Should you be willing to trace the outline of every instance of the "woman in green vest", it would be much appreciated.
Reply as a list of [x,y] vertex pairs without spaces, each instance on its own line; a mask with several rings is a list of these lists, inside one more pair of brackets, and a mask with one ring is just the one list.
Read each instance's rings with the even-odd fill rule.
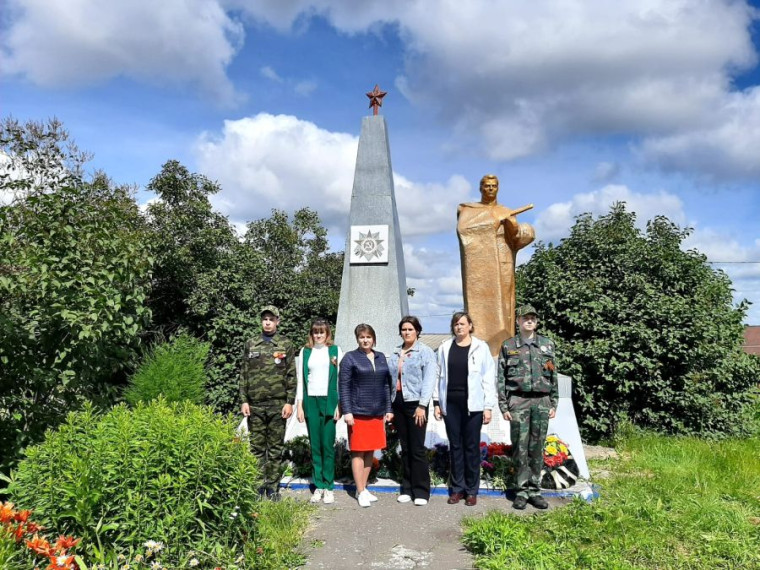
[[296,398],[297,406],[297,418],[300,423],[305,421],[309,437],[312,459],[312,478],[316,489],[309,502],[316,503],[323,501],[327,504],[334,503],[335,447],[336,422],[340,419],[338,389],[338,365],[343,355],[339,347],[333,344],[331,328],[326,320],[319,318],[312,322],[307,343],[300,351],[300,364],[297,368],[298,381]]

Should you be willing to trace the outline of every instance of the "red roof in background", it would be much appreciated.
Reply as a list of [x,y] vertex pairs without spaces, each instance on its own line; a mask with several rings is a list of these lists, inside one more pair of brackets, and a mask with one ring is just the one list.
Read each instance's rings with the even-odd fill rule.
[[760,326],[754,325],[756,326],[746,326],[744,330],[744,343],[743,347],[745,351],[750,354],[760,355]]

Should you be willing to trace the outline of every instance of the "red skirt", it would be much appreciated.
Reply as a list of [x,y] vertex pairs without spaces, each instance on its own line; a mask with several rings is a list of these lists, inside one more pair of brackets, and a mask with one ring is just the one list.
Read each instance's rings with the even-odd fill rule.
[[354,416],[354,426],[348,426],[349,447],[351,451],[359,452],[380,450],[386,448],[386,438],[384,417],[366,416]]

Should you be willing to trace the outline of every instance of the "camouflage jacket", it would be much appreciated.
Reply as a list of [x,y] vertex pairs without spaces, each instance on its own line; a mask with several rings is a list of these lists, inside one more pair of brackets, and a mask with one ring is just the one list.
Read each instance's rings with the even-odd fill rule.
[[546,337],[537,334],[534,342],[524,344],[519,334],[503,342],[499,358],[499,405],[502,412],[508,411],[509,399],[512,394],[523,392],[544,393],[550,396],[551,406],[556,409],[558,401],[558,384],[555,360],[555,349],[553,341]]
[[296,384],[295,351],[293,343],[280,334],[275,334],[271,342],[264,341],[261,335],[248,340],[245,345],[240,375],[239,390],[241,403],[247,403],[253,405],[276,402],[283,404],[293,402]]

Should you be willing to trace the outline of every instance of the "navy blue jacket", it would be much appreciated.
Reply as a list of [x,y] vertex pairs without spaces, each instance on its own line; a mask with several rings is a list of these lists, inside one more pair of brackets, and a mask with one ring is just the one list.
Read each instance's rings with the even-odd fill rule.
[[385,355],[379,351],[374,351],[374,370],[372,363],[363,351],[357,349],[346,353],[340,363],[339,380],[340,410],[342,415],[349,414],[363,416],[383,416],[391,411],[391,404],[392,380]]

